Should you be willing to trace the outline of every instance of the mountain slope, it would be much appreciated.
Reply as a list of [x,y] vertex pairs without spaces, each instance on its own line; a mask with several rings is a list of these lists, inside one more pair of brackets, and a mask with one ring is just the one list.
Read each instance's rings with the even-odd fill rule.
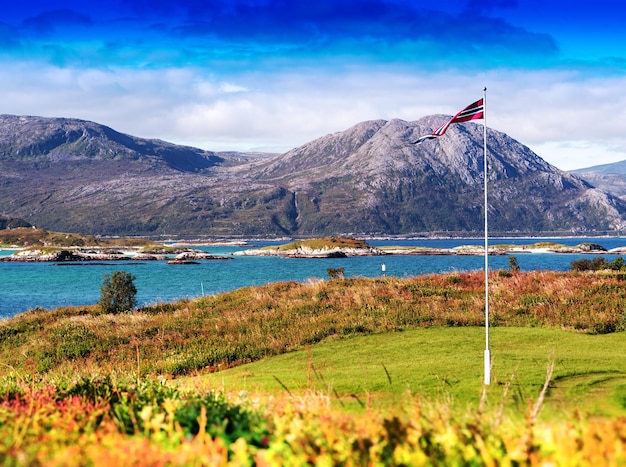
[[626,160],[619,162],[595,166],[574,170],[573,173],[587,181],[598,188],[611,193],[622,198],[626,198]]
[[[52,230],[99,234],[148,235],[165,234],[231,236],[278,235],[311,236],[342,234],[409,234],[429,232],[481,233],[483,225],[483,126],[473,123],[452,125],[444,137],[416,145],[412,144],[419,136],[433,130],[449,117],[435,114],[414,122],[377,120],[360,123],[344,131],[322,137],[281,155],[269,156],[209,152],[125,135],[94,123],[77,120],[3,116],[0,120],[0,203],[3,213]],[[488,140],[490,229],[492,233],[533,232],[587,233],[626,229],[626,204],[575,176],[551,166],[525,146],[502,133],[488,129]]]
[[609,174],[615,174],[626,175],[626,160],[618,161],[618,162],[599,165],[578,169],[571,171],[574,173],[586,173]]
[[[304,215],[294,212],[298,231],[313,234],[320,224],[340,226],[343,231],[395,233],[442,231],[481,231],[483,194],[482,164],[483,148],[482,126],[474,124],[453,125],[444,138],[427,141],[418,146],[411,144],[421,135],[431,131],[448,118],[444,116],[429,116],[414,122],[396,120],[363,122],[345,131],[321,138],[286,153],[256,169],[256,177],[282,186],[309,209]],[[625,203],[595,189],[587,183],[550,165],[526,147],[501,132],[489,129],[488,139],[490,225],[499,232],[566,231],[573,232],[624,228]]]
[[214,153],[194,148],[178,146],[161,141],[137,138],[117,132],[108,127],[91,122],[74,119],[50,119],[41,117],[0,115],[0,160],[8,160],[26,162],[53,162],[84,160],[135,160],[143,158],[150,158],[164,162],[176,170],[195,171],[205,169],[224,162],[224,158]]
[[177,231],[184,222],[189,210],[185,202],[178,206],[177,199],[183,199],[197,187],[204,188],[215,180],[214,172],[220,168],[246,163],[258,156],[239,153],[216,153],[155,140],[149,140],[126,135],[99,124],[75,119],[0,115],[0,204],[3,214],[21,213],[18,217],[30,220],[33,224],[53,230],[100,234],[146,234],[158,231]]

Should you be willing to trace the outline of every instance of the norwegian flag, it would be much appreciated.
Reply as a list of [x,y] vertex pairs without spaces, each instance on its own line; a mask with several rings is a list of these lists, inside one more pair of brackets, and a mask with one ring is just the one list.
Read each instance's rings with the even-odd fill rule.
[[472,120],[483,119],[484,117],[484,103],[483,99],[481,99],[471,104],[459,112],[450,120],[436,129],[433,133],[420,137],[414,144],[419,144],[426,140],[436,138],[445,134],[446,131],[451,124],[464,122]]

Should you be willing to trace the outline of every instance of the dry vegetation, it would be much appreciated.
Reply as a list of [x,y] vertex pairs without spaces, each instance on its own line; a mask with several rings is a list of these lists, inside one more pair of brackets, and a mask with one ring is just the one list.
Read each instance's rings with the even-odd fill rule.
[[[436,326],[482,326],[484,322],[484,281],[482,273],[456,273],[401,279],[395,277],[372,279],[360,278],[305,283],[287,282],[244,288],[215,296],[147,307],[128,314],[116,315],[102,314],[98,307],[62,308],[50,311],[37,308],[0,324],[0,351],[5,365],[0,372],[24,366],[24,355],[36,364],[38,371],[65,374],[105,374],[109,372],[175,375],[229,367],[279,354],[325,340],[360,334],[391,332],[414,328]],[[588,333],[608,333],[624,330],[626,326],[626,291],[621,280],[606,274],[550,272],[520,272],[504,275],[492,274],[490,284],[491,326],[536,326],[553,327]]]
[[323,238],[310,239],[293,242],[278,246],[279,247],[271,246],[266,247],[263,249],[274,249],[282,251],[287,250],[295,250],[299,248],[307,248],[315,250],[322,249],[347,248],[361,248],[365,249],[370,247],[365,241],[347,237],[327,237]]
[[132,246],[157,245],[157,243],[145,239],[137,238],[101,238],[90,235],[85,235],[73,233],[52,232],[37,228],[19,227],[21,228],[6,229],[0,230],[0,245],[23,247],[37,247],[41,246],[52,247],[72,247],[95,246]]
[[[476,407],[461,411],[444,402],[430,402],[411,394],[391,412],[365,411],[347,414],[331,404],[328,394],[314,393],[259,401],[248,399],[245,393],[228,397],[200,387],[185,393],[153,377],[157,373],[172,375],[215,370],[304,347],[308,344],[358,334],[391,332],[428,326],[482,326],[484,317],[484,286],[482,273],[459,273],[411,278],[350,279],[311,283],[286,282],[241,289],[211,297],[149,307],[128,314],[102,314],[97,307],[33,310],[0,323],[0,460],[7,465],[620,465],[626,456],[626,429],[623,418],[589,418],[579,415],[546,421],[535,418],[543,393],[517,416]],[[605,333],[625,329],[626,293],[620,278],[597,273],[520,272],[491,276],[492,326],[539,326],[564,328],[572,332]]]

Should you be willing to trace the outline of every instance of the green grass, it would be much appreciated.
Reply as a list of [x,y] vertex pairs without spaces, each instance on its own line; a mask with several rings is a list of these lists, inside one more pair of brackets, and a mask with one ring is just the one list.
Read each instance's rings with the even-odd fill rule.
[[[484,329],[479,327],[450,328],[436,327],[395,333],[361,336],[318,344],[304,350],[288,353],[215,373],[179,379],[182,385],[204,386],[231,391],[243,391],[275,394],[288,391],[295,395],[307,391],[319,391],[328,394],[336,404],[354,408],[360,403],[386,405],[398,401],[408,392],[425,396],[429,399],[445,399],[460,407],[477,406],[482,395]],[[519,413],[528,412],[528,403],[537,399],[545,380],[548,363],[554,361],[553,379],[543,409],[545,413],[552,415],[577,409],[595,415],[626,416],[626,341],[624,333],[593,335],[555,329],[535,328],[492,328],[490,339],[492,358],[492,383],[487,389],[488,403],[493,407],[500,405],[504,396],[507,406]]]
[[[204,374],[257,361],[259,365],[235,371],[253,371],[232,387],[261,387],[284,392],[305,389],[326,392],[345,405],[365,403],[369,397],[387,404],[408,391],[430,396],[451,397],[461,405],[474,401],[481,394],[484,308],[484,279],[481,273],[454,273],[406,278],[360,278],[309,283],[285,282],[241,289],[214,296],[146,307],[134,312],[117,315],[104,314],[98,306],[32,310],[0,323],[0,376],[27,375],[34,369],[44,378],[59,380],[83,376],[112,374],[118,377],[161,375],[168,377]],[[544,381],[547,361],[553,353],[556,366],[550,400],[570,406],[585,403],[593,413],[622,413],[626,396],[623,333],[626,329],[626,289],[622,280],[598,274],[537,272],[492,275],[490,290],[494,382],[489,389],[491,403],[498,404],[507,382],[512,381],[506,404],[524,408],[528,400],[536,398]],[[227,372],[206,378],[213,385],[232,376]]]
[[[188,465],[214,459],[217,453],[239,465],[402,465],[508,465],[620,465],[626,444],[626,288],[620,278],[594,273],[533,272],[492,275],[490,286],[492,385],[483,386],[484,314],[483,277],[481,273],[456,273],[409,278],[355,279],[305,283],[287,282],[244,288],[219,295],[145,307],[132,313],[106,314],[98,306],[37,309],[0,322],[0,441],[0,456],[7,465],[78,465],[161,464]],[[549,363],[554,365],[545,401],[538,405]],[[250,442],[232,441],[244,434]],[[171,379],[172,389],[161,384]],[[536,420],[535,407],[542,408]]]

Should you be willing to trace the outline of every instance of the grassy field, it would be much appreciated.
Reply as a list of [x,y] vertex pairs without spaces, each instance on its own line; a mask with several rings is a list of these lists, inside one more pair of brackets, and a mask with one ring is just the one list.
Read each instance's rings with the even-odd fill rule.
[[[320,342],[370,334],[394,333],[433,327],[470,328],[484,326],[484,283],[481,273],[455,273],[400,279],[391,277],[374,279],[359,278],[308,283],[287,282],[245,288],[210,297],[146,307],[131,313],[117,315],[103,314],[97,306],[62,308],[54,310],[35,309],[0,324],[0,376],[13,369],[20,372],[30,360],[42,375],[87,375],[114,372],[143,375],[159,374],[176,376],[196,372],[210,372],[301,349]],[[609,334],[625,330],[626,289],[620,279],[609,275],[578,273],[533,272],[502,275],[494,273],[490,285],[491,324],[495,328],[536,328],[567,329],[573,333]]]
[[[319,344],[309,348],[211,374],[179,379],[184,386],[212,388],[235,392],[301,394],[310,391],[319,391],[328,394],[337,406],[356,409],[366,402],[379,408],[401,400],[406,393],[447,401],[458,407],[477,406],[482,396],[484,329],[475,327],[459,328],[437,327],[396,333],[361,336]],[[593,415],[612,416],[626,415],[626,335],[619,333],[604,335],[592,335],[555,329],[533,328],[497,328],[491,331],[492,383],[487,390],[488,401],[493,407],[504,402],[511,411],[525,412],[528,401],[537,399],[545,381],[548,363],[554,362],[553,378],[543,408],[549,416],[578,409]]]
[[482,273],[456,273],[405,278],[345,279],[304,283],[288,282],[245,288],[214,296],[146,307],[129,313],[105,314],[96,306],[32,310],[0,323],[0,462],[10,465],[561,465],[624,465],[626,454],[626,291],[620,274],[495,271],[490,281],[492,384],[483,388],[484,294]]

